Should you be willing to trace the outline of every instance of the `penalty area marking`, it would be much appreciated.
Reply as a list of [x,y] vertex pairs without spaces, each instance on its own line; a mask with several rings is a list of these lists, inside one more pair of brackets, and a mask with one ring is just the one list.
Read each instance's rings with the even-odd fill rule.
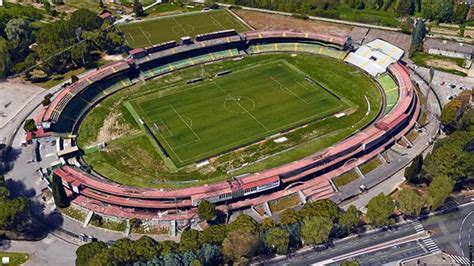
[[367,96],[365,94],[364,96],[368,105],[368,109],[366,113],[366,117],[367,116],[370,114],[371,110],[371,108],[370,101],[369,101]]
[[[150,45],[154,45],[153,44],[149,38],[148,34],[147,36],[146,34],[143,30],[141,26],[139,26],[140,29],[142,33],[148,41]],[[148,33],[150,36],[150,37],[152,36]]]

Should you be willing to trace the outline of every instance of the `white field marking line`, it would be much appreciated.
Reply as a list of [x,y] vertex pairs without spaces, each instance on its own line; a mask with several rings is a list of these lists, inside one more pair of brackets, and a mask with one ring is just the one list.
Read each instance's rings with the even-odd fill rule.
[[159,118],[158,118],[160,122],[159,122],[161,127],[162,125],[165,129],[167,133],[168,131],[171,135],[168,134],[168,136],[164,136],[164,134],[159,132],[157,133],[160,134],[165,138],[173,137],[174,135],[170,128],[166,125],[163,119]]
[[219,26],[224,30],[228,28],[225,27],[211,15],[210,14],[210,18],[213,20],[215,25]]
[[139,27],[142,33],[148,41],[150,45],[154,45],[153,44],[150,40],[149,38],[145,33],[141,27],[140,25]]
[[[146,102],[176,94],[208,85],[205,81],[194,86],[181,85],[179,86],[167,85],[169,86],[163,86],[161,90],[134,98],[133,101],[140,103]],[[231,75],[251,70],[258,67],[262,67],[262,69],[272,67],[272,64],[278,63],[280,60],[276,61],[272,61],[261,64],[261,63],[252,64],[245,68],[234,71],[230,74],[223,77],[219,80],[229,79],[233,76]],[[153,96],[154,98],[150,100],[150,96]],[[186,89],[180,89],[184,87]],[[165,89],[167,92],[165,93]],[[155,97],[156,95],[159,97]]]
[[365,95],[363,96],[365,97],[368,107],[368,111],[367,109],[366,116],[368,116],[370,114],[371,110],[371,108],[370,101],[369,101],[367,96]]
[[[175,156],[180,162],[184,162],[183,161],[178,155],[173,148],[168,142],[166,139],[166,138],[163,137],[163,140],[164,142]],[[137,104],[138,107],[145,116],[146,114],[143,110],[139,104]],[[169,107],[167,106],[161,106],[159,109]],[[146,120],[148,120],[148,118],[142,117]]]
[[[213,155],[221,150],[225,150],[233,147],[241,143],[245,143],[253,139],[258,139],[269,135],[269,131],[267,131],[257,135],[253,135],[253,136],[238,140],[228,144],[219,147],[210,151],[204,152],[188,158],[187,160],[195,161],[196,160]],[[321,119],[328,113],[330,113],[342,106],[338,105],[331,109],[329,109],[325,112],[315,115],[307,117],[291,123],[286,124],[271,130],[277,132],[290,128],[294,125],[302,124],[301,121],[311,121],[317,119],[319,119],[317,115],[321,115]],[[183,162],[176,154],[173,150],[177,158],[182,162]],[[166,144],[172,149],[168,143]]]
[[273,77],[271,76],[267,76],[279,85],[279,87],[282,91],[286,91],[286,92],[291,94],[296,97],[305,104],[308,105],[310,105],[311,104],[305,101],[305,100],[298,95],[296,94],[290,89],[285,86]]
[[[254,116],[247,110],[237,101],[235,101],[240,107],[241,109],[249,115],[261,126],[268,132],[271,131],[263,124]],[[213,83],[223,91],[230,97],[232,97],[227,91],[218,84],[217,83],[213,81]]]
[[128,35],[130,36],[131,40],[131,41],[135,42],[135,40],[132,34],[129,32]]
[[245,31],[254,30],[250,25],[246,25],[246,23],[239,17],[233,12],[229,10],[225,9],[224,8],[225,12],[232,22],[233,21],[237,21],[240,27]]
[[201,140],[198,134],[191,128],[182,117],[175,109],[170,103],[170,106],[173,110],[179,117],[183,122],[193,133],[198,139],[199,142]]
[[[460,241],[462,237],[461,236],[462,229],[465,222],[470,215],[474,213],[474,211],[472,211],[467,215],[465,216],[461,223],[461,225],[459,231],[459,239]],[[459,245],[461,249],[462,253],[462,256],[465,256],[464,251],[462,248],[462,243],[463,242],[459,241]],[[472,227],[471,228],[472,230]]]
[[188,34],[188,33],[184,27],[175,19],[177,18],[173,18],[173,20],[183,31],[183,33]]

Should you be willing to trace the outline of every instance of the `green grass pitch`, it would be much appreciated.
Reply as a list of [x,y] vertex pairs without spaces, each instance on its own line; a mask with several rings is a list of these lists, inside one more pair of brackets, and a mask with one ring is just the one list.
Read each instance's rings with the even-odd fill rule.
[[261,65],[257,65],[220,77],[214,78],[192,86],[174,88],[165,94],[159,93],[133,100],[133,106],[152,130],[165,148],[177,166],[183,166],[256,141],[263,138],[339,112],[349,107],[346,103],[319,85],[308,79],[304,73],[291,64],[284,60],[277,60]]
[[147,20],[140,22],[129,23],[118,26],[125,35],[126,41],[130,47],[135,48],[143,47],[172,40],[177,40],[184,36],[189,36],[193,37],[199,34],[230,29],[234,29],[239,32],[244,32],[250,29],[236,18],[227,10],[218,10],[216,11],[211,11],[194,13]]

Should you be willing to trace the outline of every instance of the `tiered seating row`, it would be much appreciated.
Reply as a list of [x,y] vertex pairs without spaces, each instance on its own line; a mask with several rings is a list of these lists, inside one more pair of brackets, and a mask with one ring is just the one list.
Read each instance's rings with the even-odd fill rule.
[[239,56],[239,51],[236,49],[229,49],[226,50],[205,54],[193,57],[189,57],[184,59],[172,62],[166,61],[160,65],[146,70],[142,69],[142,74],[145,79],[148,79],[160,75],[164,74],[180,69],[195,65],[233,57]]
[[275,52],[303,52],[323,55],[342,60],[348,53],[320,45],[316,44],[306,43],[290,42],[288,43],[281,43],[263,44],[259,44],[253,45],[249,47],[248,52],[252,54],[266,53]]
[[397,102],[399,94],[399,90],[398,86],[389,74],[383,74],[378,77],[377,80],[384,90],[386,97],[386,103],[385,114],[389,113],[393,108]]

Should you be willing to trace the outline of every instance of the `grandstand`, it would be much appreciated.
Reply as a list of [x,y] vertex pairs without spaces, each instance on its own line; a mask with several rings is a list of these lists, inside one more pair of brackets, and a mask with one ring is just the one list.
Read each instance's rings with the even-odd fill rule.
[[[54,175],[61,178],[74,204],[101,214],[123,218],[155,219],[162,221],[188,221],[196,216],[196,207],[203,199],[216,203],[220,210],[227,211],[255,206],[297,192],[303,201],[311,201],[330,197],[336,193],[331,179],[369,160],[392,145],[413,127],[420,111],[418,99],[405,67],[397,62],[400,55],[398,49],[382,41],[377,41],[347,56],[346,61],[359,67],[377,78],[384,90],[387,102],[385,113],[379,120],[347,139],[317,153],[297,161],[227,181],[219,182],[208,185],[176,189],[152,189],[131,187],[109,182],[99,175],[83,171],[80,163],[72,164],[65,164],[54,170]],[[343,60],[350,45],[350,39],[310,33],[283,31],[251,32],[239,35],[230,32],[202,35],[192,44],[183,46],[173,42],[132,50],[129,59],[99,69],[83,77],[60,92],[49,106],[45,107],[35,118],[38,125],[53,123],[51,130],[61,132],[66,131],[75,133],[77,123],[90,108],[106,96],[132,84],[138,80],[139,74],[144,80],[190,66],[250,54],[273,52],[311,53],[319,54]],[[371,56],[380,56],[376,61]]]
[[400,60],[404,54],[403,50],[391,44],[379,39],[373,41],[361,46],[354,52],[349,53],[345,60],[345,61],[354,65],[362,69],[372,76],[375,77],[380,74],[386,72],[388,66]]

